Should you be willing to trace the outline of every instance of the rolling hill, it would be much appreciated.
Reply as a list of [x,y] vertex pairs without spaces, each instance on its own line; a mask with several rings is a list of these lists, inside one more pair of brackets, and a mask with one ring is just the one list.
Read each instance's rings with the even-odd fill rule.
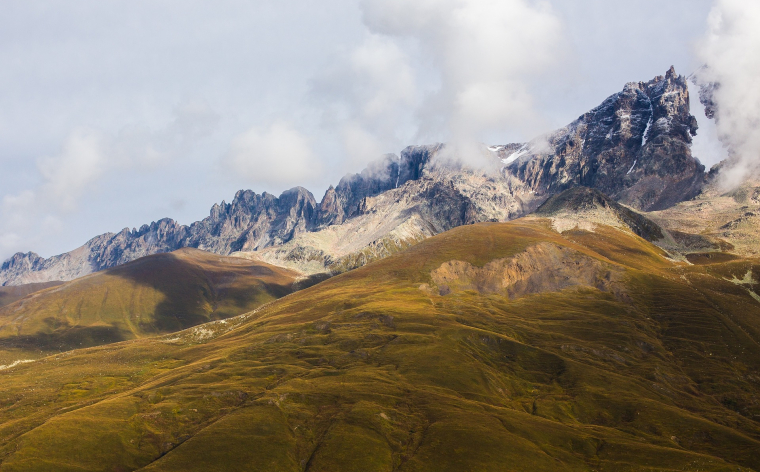
[[0,308],[0,365],[19,357],[34,358],[50,353],[176,331],[210,321],[223,319],[246,312],[294,291],[299,274],[292,271],[245,259],[221,256],[194,249],[182,249],[171,253],[151,255],[123,265],[34,293]]
[[0,307],[10,304],[35,292],[62,284],[64,282],[56,281],[51,282],[33,283],[15,286],[0,286]]
[[[504,223],[482,223],[458,227],[423,241],[406,250],[289,295],[249,313],[162,336],[141,338],[5,365],[0,372],[0,468],[1,472],[49,470],[274,471],[738,471],[760,470],[760,298],[755,291],[760,260],[743,258],[693,265],[677,261],[630,230],[597,223],[556,228],[550,218],[537,216]],[[159,316],[144,332],[158,328]]]

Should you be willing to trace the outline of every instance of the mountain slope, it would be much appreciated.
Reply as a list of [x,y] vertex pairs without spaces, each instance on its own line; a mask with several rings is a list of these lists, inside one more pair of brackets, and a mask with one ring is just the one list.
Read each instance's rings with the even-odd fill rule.
[[64,282],[56,281],[50,282],[36,283],[17,286],[0,286],[0,307],[10,304],[35,292],[62,284]]
[[661,228],[655,223],[644,216],[614,201],[599,191],[585,187],[575,187],[551,197],[534,212],[535,216],[552,218],[554,229],[573,229],[583,222],[598,223],[618,227],[625,227],[637,235],[651,242],[659,241],[665,237]]
[[651,213],[649,216],[670,232],[682,245],[691,247],[692,252],[711,252],[728,251],[743,256],[756,257],[760,256],[760,181],[750,180],[730,191],[725,191],[715,182],[709,183],[698,197],[678,204],[668,209]]
[[604,225],[556,233],[549,219],[533,218],[510,222],[466,225],[430,238],[402,252],[285,297],[255,312],[162,337],[141,339],[54,356],[0,370],[0,471],[64,470],[463,471],[649,470],[760,471],[760,342],[760,307],[754,288],[760,268],[757,259],[707,265],[676,264],[659,249],[628,231]]
[[0,309],[0,363],[23,356],[35,358],[47,353],[109,343],[179,330],[212,320],[224,319],[248,311],[293,291],[298,274],[288,270],[237,258],[223,257],[193,249],[183,249],[172,253],[153,255],[52,288],[35,293]]
[[[213,206],[209,217],[185,227],[167,218],[135,230],[98,236],[72,252],[44,259],[33,253],[18,253],[0,267],[0,286],[55,280],[70,280],[150,254],[192,247],[220,254],[265,252],[260,258],[308,272],[343,271],[384,256],[453,226],[478,221],[506,221],[526,215],[550,196],[574,186],[593,187],[639,210],[662,209],[698,194],[705,180],[704,167],[690,153],[691,136],[696,133],[696,121],[690,114],[687,81],[671,68],[665,76],[659,76],[650,81],[628,84],[623,91],[608,98],[601,105],[564,128],[526,144],[511,144],[482,150],[493,163],[487,170],[472,169],[453,162],[445,145],[409,146],[399,156],[387,155],[360,173],[344,177],[337,186],[329,188],[319,204],[310,192],[298,186],[277,197],[266,193],[258,195],[249,190],[238,192],[232,202]],[[376,228],[371,233],[356,231],[368,224]],[[466,207],[465,216],[451,209]],[[394,224],[379,224],[381,218]]]

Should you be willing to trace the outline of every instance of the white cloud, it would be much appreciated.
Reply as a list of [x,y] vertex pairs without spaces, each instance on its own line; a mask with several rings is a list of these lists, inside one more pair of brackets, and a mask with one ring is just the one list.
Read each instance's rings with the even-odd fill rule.
[[161,128],[154,130],[143,124],[134,124],[123,127],[116,135],[109,139],[108,150],[111,164],[117,167],[135,168],[144,171],[149,171],[166,164],[179,157],[197,142],[212,135],[217,129],[220,119],[219,115],[203,100],[185,100],[174,108],[172,120]]
[[533,103],[533,82],[541,74],[562,63],[564,55],[563,24],[547,3],[527,0],[426,0],[415,2],[396,0],[362,0],[361,5],[366,33],[362,42],[347,51],[313,82],[311,96],[323,111],[323,125],[326,130],[338,130],[345,154],[345,165],[355,172],[384,153],[397,152],[407,144],[440,141],[452,144],[448,149],[473,165],[480,165],[483,159],[479,143],[493,137],[514,134],[515,129],[527,138],[545,131],[547,124]]
[[103,134],[89,128],[81,128],[73,131],[65,141],[59,154],[39,159],[36,164],[41,182],[36,188],[23,190],[16,194],[7,194],[2,197],[0,208],[0,253],[7,254],[19,250],[26,250],[60,228],[60,217],[75,210],[79,201],[103,176],[109,167],[106,151],[107,147],[107,140]]
[[757,79],[760,75],[760,28],[760,3],[741,0],[716,0],[708,20],[708,31],[698,46],[698,53],[708,67],[700,74],[700,80],[717,83],[713,98],[717,104],[716,123],[718,135],[723,143],[728,145],[733,155],[728,164],[721,173],[722,183],[726,188],[735,187],[748,177],[759,174],[760,166],[760,111],[760,89],[757,85]]
[[74,131],[67,139],[63,146],[62,152],[57,156],[40,159],[36,164],[44,182],[39,190],[42,197],[52,208],[68,211],[73,210],[81,196],[105,173],[108,163],[106,155],[107,149],[106,138],[100,133],[91,129],[82,128]]
[[697,135],[693,138],[691,147],[692,155],[698,159],[708,169],[722,161],[728,157],[728,152],[725,145],[721,142],[718,133],[717,127],[714,120],[709,118],[705,115],[704,108],[700,103],[698,98],[699,84],[695,81],[690,81],[689,83],[691,106],[691,112],[697,120],[698,124],[698,130]]
[[321,172],[321,166],[312,151],[307,138],[292,127],[288,122],[277,121],[267,128],[254,127],[239,135],[233,140],[224,160],[227,167],[236,175],[254,183],[272,183],[280,185],[300,185],[318,176]]
[[68,134],[58,154],[40,158],[35,162],[40,184],[13,194],[7,194],[2,197],[0,208],[0,253],[7,254],[17,250],[24,250],[61,228],[63,217],[77,211],[83,197],[95,198],[100,182],[126,172],[143,174],[174,162],[188,147],[214,132],[219,118],[203,101],[193,102],[184,102],[175,108],[173,120],[159,130],[153,130],[144,125],[131,125],[123,127],[117,134],[109,135],[102,131],[88,127],[79,127]]
[[315,108],[321,111],[322,129],[326,132],[321,138],[334,133],[342,146],[344,154],[342,166],[348,171],[360,171],[369,162],[378,158],[385,153],[396,152],[411,141],[414,135],[414,110],[422,101],[418,74],[407,46],[396,39],[366,31],[363,42],[339,55],[331,66],[312,80],[310,97]]
[[348,157],[349,162],[352,168],[363,166],[376,160],[384,153],[383,144],[378,136],[361,126],[362,125],[354,120],[345,124],[342,128],[343,145]]
[[[378,35],[395,42],[406,53],[407,59],[396,58],[397,63],[415,64],[417,86],[418,100],[407,100],[412,106],[405,111],[417,118],[415,134],[418,140],[441,140],[453,143],[465,159],[471,156],[474,165],[481,161],[482,155],[475,144],[495,134],[517,129],[528,135],[542,131],[545,123],[534,107],[531,86],[534,78],[562,62],[563,52],[563,25],[548,3],[523,0],[448,0],[409,2],[398,0],[366,0],[362,3],[365,23],[372,33],[371,40],[376,42]],[[383,82],[377,81],[378,95],[382,97]]]
[[417,87],[415,75],[408,56],[398,44],[382,36],[370,34],[364,42],[351,52],[350,63],[356,85],[354,92],[357,100],[362,100],[358,115],[367,120],[383,119],[399,105],[410,105],[416,101]]
[[4,195],[0,201],[0,214],[2,218],[0,225],[0,250],[7,254],[19,247],[24,241],[24,237],[30,228],[32,221],[27,215],[34,214],[36,196],[32,191],[24,191],[15,195]]

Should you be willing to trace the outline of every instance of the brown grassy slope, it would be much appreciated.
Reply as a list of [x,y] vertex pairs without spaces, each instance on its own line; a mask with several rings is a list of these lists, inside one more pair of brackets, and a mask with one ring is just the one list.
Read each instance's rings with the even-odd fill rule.
[[[417,471],[684,471],[760,470],[760,344],[760,304],[752,295],[759,263],[747,260],[697,266],[677,265],[663,258],[659,249],[634,236],[609,228],[556,234],[541,220],[467,226],[433,237],[406,251],[286,297],[254,313],[169,335],[75,351],[0,371],[0,471],[32,470]],[[509,274],[533,289],[512,298],[495,284],[485,293],[451,281],[445,296],[431,274],[453,260],[477,268],[525,254],[527,249],[546,244],[574,254],[571,260],[624,276],[609,281],[617,290],[578,285],[552,292],[556,270],[528,260]]]
[[33,283],[16,286],[0,286],[0,307],[7,305],[25,297],[35,292],[48,288],[57,286],[63,284],[63,282],[57,281],[51,282]]
[[295,272],[263,263],[216,255],[193,249],[183,249],[172,253],[152,255],[124,265],[75,280],[54,288],[35,293],[0,309],[0,364],[17,359],[25,352],[33,359],[43,353],[90,346],[179,330],[202,323],[243,313],[291,292],[297,276]]

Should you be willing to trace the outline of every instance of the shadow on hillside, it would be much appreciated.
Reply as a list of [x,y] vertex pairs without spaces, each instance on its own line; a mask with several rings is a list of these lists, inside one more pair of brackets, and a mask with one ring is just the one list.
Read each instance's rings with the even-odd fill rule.
[[30,351],[65,351],[119,342],[127,339],[122,331],[116,327],[104,326],[94,327],[73,327],[57,330],[52,333],[40,333],[32,335],[23,335],[5,338],[0,338],[0,350],[9,349],[20,349]]
[[54,291],[39,296],[35,302],[51,308],[47,317],[34,309],[34,303],[28,305],[26,311],[15,313],[25,305],[10,307],[5,311],[14,310],[13,317],[28,317],[29,326],[42,323],[36,332],[0,338],[0,350],[14,350],[55,352],[107,344],[145,336],[175,332],[215,320],[225,319],[251,311],[266,303],[317,284],[330,277],[323,273],[298,280],[286,271],[252,262],[191,253],[163,253],[148,256],[62,286]]
[[59,281],[50,281],[52,282],[30,283],[17,286],[0,286],[0,307],[10,304],[31,294],[38,291],[63,284],[65,282]]
[[292,291],[294,292],[306,289],[318,284],[332,277],[329,273],[317,273],[309,276],[303,279],[297,281],[292,284]]
[[212,258],[199,260],[170,253],[162,253],[132,261],[111,270],[110,275],[122,278],[147,288],[161,292],[165,297],[146,318],[151,321],[137,322],[141,331],[154,334],[174,332],[214,320],[224,319],[250,311],[267,302],[319,283],[327,277],[318,275],[296,282],[267,266],[259,266],[248,263],[223,263]]

